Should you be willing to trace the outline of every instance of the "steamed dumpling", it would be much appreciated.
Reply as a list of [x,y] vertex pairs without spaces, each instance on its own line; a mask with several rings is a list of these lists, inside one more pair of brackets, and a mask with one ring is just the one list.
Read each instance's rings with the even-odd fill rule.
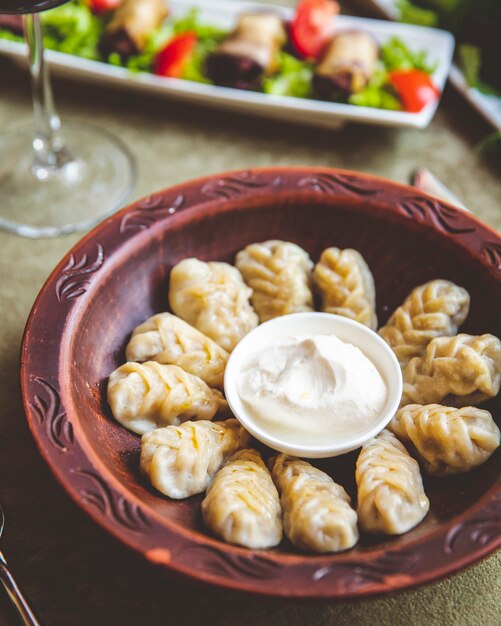
[[320,553],[337,552],[351,548],[357,543],[359,536],[357,525],[357,514],[350,505],[350,498],[341,485],[334,482],[332,478],[309,463],[281,453],[272,463],[272,476],[280,494],[283,513],[284,532],[293,544],[300,548]]
[[115,419],[128,429],[141,435],[158,427],[181,423],[193,418],[211,420],[219,411],[227,410],[227,404],[220,391],[209,388],[201,379],[174,365],[163,365],[156,362],[136,363],[130,362],[121,366],[110,375],[108,383],[108,401]]
[[170,275],[169,302],[173,312],[213,340],[225,350],[231,352],[238,342],[251,330],[257,326],[258,318],[249,301],[252,291],[244,282],[238,269],[226,263],[220,262],[204,262],[194,258],[189,258],[182,261],[173,267]]
[[429,501],[425,493],[418,464],[408,453],[405,448],[391,432],[383,430],[380,434],[364,445],[357,460],[356,469],[356,478],[358,493],[358,505],[357,509],[359,524],[362,530],[370,533],[394,535],[405,533],[422,521],[429,509]]
[[500,431],[488,411],[473,407],[456,408],[443,406],[437,404],[423,405],[411,404],[399,410],[388,427],[402,443],[412,445],[428,474],[439,476],[465,472],[485,462],[500,445]]
[[464,406],[477,404],[497,395],[501,382],[501,340],[490,333],[479,336],[460,334],[453,337],[437,337],[429,343],[423,356],[411,359],[403,371],[404,386],[401,407],[410,404],[427,404],[440,403],[444,400],[456,406]]
[[151,317],[135,329],[126,349],[126,357],[128,361],[137,361],[141,362],[153,360],[163,364],[175,364],[187,372],[197,376],[210,386],[222,388],[226,363],[229,356],[225,350],[205,335],[178,317],[169,313],[160,313]]
[[251,449],[246,449],[235,453],[218,472],[208,488],[206,496],[202,503],[202,513],[204,521],[211,530],[227,542],[255,549],[269,548],[279,544],[282,537],[281,507],[277,490],[259,453]]
[[313,310],[313,298],[311,290],[311,272],[313,264],[306,252],[296,244],[277,240],[271,240],[261,243],[255,243],[248,246],[237,254],[236,265],[242,274],[246,283],[252,288],[251,302],[261,322],[283,315]]
[[392,348],[402,368],[414,357],[423,355],[429,343],[436,337],[456,335],[459,327],[465,320],[469,311],[470,299],[468,292],[463,288],[448,280],[436,279],[414,288],[402,305],[396,309],[386,324],[378,331],[380,335]]
[[347,317],[367,326],[373,330],[377,329],[377,320],[375,308],[376,294],[373,276],[362,255],[357,250],[332,247],[323,251],[319,261],[314,268],[313,278],[322,300],[322,311]]
[[189,421],[177,426],[173,425],[151,431],[142,436],[141,443],[140,468],[149,479],[152,485],[162,493],[174,499],[185,498],[203,492],[226,458],[249,443],[250,436],[235,418],[219,422],[213,422],[205,420]]

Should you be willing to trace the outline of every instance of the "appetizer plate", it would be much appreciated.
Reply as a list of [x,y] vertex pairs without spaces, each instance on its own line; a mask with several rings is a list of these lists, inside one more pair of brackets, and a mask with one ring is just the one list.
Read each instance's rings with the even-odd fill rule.
[[[501,334],[501,237],[470,214],[410,188],[363,174],[319,168],[273,168],[217,175],[176,186],[150,196],[108,218],[80,241],[57,266],[37,298],[29,318],[22,346],[21,373],[23,400],[31,431],[47,463],[72,498],[100,525],[153,563],[214,585],[271,596],[348,600],[412,587],[452,573],[501,547],[501,448],[483,465],[470,473],[441,479],[423,478],[432,507],[425,520],[410,532],[397,538],[363,536],[356,548],[341,554],[315,556],[303,553],[284,542],[276,550],[254,551],[222,543],[204,528],[200,514],[201,495],[175,502],[155,492],[143,479],[138,471],[139,438],[121,427],[112,417],[106,401],[107,376],[125,360],[124,349],[133,328],[154,313],[166,310],[169,272],[175,263],[188,256],[233,262],[236,252],[251,243],[276,238],[298,243],[316,260],[326,246],[353,247],[363,254],[376,279],[378,317],[382,325],[413,287],[438,276],[455,281],[470,291],[473,304],[463,332]],[[355,500],[355,453],[315,462],[338,479]],[[486,404],[501,426],[501,397]]]
[[[336,127],[347,121],[394,126],[424,128],[431,122],[439,101],[431,102],[418,113],[385,110],[317,100],[270,95],[198,83],[177,79],[160,77],[147,73],[133,73],[126,69],[49,50],[47,56],[49,64],[57,74],[82,80],[158,94],[167,97],[243,113],[325,127]],[[437,64],[432,79],[442,91],[449,71],[454,47],[454,38],[448,33],[440,30],[383,21],[343,16],[336,17],[337,30],[360,29],[372,33],[378,41],[384,41],[393,36],[401,37],[411,51],[426,50],[431,65]],[[251,2],[233,2],[221,0],[170,0],[171,14],[175,18],[183,15],[191,8],[197,8],[202,22],[230,29],[235,23],[238,15],[246,11],[264,10],[277,12],[285,19],[291,19],[294,9]],[[0,52],[23,63],[26,56],[25,44],[0,39]]]
[[[453,64],[449,76],[451,82],[454,86],[483,117],[494,127],[498,130],[501,130],[501,98],[496,96],[483,93],[477,89],[469,86],[461,69],[457,64]],[[398,20],[400,16],[400,12],[397,4],[397,0],[364,0],[364,3],[375,8],[391,20]]]

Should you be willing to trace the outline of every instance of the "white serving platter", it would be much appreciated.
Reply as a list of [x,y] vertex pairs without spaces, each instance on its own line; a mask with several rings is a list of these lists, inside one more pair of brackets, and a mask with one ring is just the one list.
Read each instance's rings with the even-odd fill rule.
[[[454,86],[485,119],[498,130],[501,130],[501,98],[496,96],[483,93],[477,89],[469,86],[461,69],[457,64],[453,64],[449,76],[451,82]],[[398,20],[400,16],[400,12],[397,5],[397,0],[366,0],[366,5],[371,5],[380,11],[390,19],[394,20]]]
[[[330,128],[336,128],[346,122],[355,122],[389,126],[423,128],[430,124],[439,102],[430,103],[418,113],[385,110],[331,102],[283,96],[276,96],[198,83],[177,79],[159,77],[148,73],[133,73],[128,70],[101,62],[88,60],[55,51],[47,50],[47,60],[54,74],[81,80],[161,95],[165,97],[242,113]],[[336,30],[359,29],[372,33],[379,42],[383,42],[394,36],[400,37],[412,51],[426,50],[430,63],[437,66],[432,78],[442,91],[451,66],[455,38],[446,31],[387,21],[344,16],[338,16],[336,20]],[[276,11],[285,19],[290,19],[294,12],[293,8],[252,2],[221,0],[170,0],[171,16],[175,18],[183,15],[191,8],[198,8],[201,21],[225,28],[231,29],[240,13],[259,10]],[[22,62],[26,57],[26,44],[0,39],[0,53]]]

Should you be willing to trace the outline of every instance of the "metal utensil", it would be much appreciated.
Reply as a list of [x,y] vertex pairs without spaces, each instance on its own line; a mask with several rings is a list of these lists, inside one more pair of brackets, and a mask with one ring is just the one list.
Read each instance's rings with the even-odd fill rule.
[[417,188],[438,198],[446,201],[468,212],[472,212],[466,208],[453,192],[448,189],[432,172],[423,166],[415,171],[411,178],[411,184]]
[[[38,621],[30,607],[26,598],[19,587],[9,569],[5,557],[0,550],[0,580],[5,588],[12,602],[15,606],[22,621],[27,626],[40,626],[40,622]],[[5,523],[5,516],[0,503],[0,539],[1,539]]]

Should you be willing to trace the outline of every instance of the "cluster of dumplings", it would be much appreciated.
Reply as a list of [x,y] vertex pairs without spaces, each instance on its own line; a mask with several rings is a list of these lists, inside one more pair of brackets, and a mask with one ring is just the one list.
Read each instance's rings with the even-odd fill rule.
[[109,375],[108,400],[116,421],[141,436],[140,469],[158,492],[177,500],[206,492],[201,505],[203,520],[210,530],[227,542],[255,549],[277,546],[284,535],[299,549],[321,553],[343,551],[357,544],[360,532],[392,535],[404,533],[418,524],[427,514],[429,506],[419,466],[432,476],[443,476],[465,472],[485,462],[500,444],[500,432],[489,412],[473,406],[498,394],[501,382],[501,342],[496,336],[457,334],[468,313],[470,297],[464,289],[447,280],[434,280],[415,288],[378,332],[394,351],[403,371],[404,386],[401,407],[387,428],[361,448],[356,465],[357,501],[356,511],[347,492],[326,473],[302,460],[282,454],[264,460],[244,428],[230,414],[222,391],[226,361],[239,340],[261,322],[286,314],[314,310],[315,299],[323,312],[342,315],[377,330],[375,284],[371,273],[360,252],[350,249],[327,248],[315,266],[307,253],[296,244],[275,240],[249,245],[237,254],[235,266],[221,262],[206,262],[193,258],[181,261],[171,270],[168,297],[171,312],[155,314],[135,329],[126,348],[127,362]]

